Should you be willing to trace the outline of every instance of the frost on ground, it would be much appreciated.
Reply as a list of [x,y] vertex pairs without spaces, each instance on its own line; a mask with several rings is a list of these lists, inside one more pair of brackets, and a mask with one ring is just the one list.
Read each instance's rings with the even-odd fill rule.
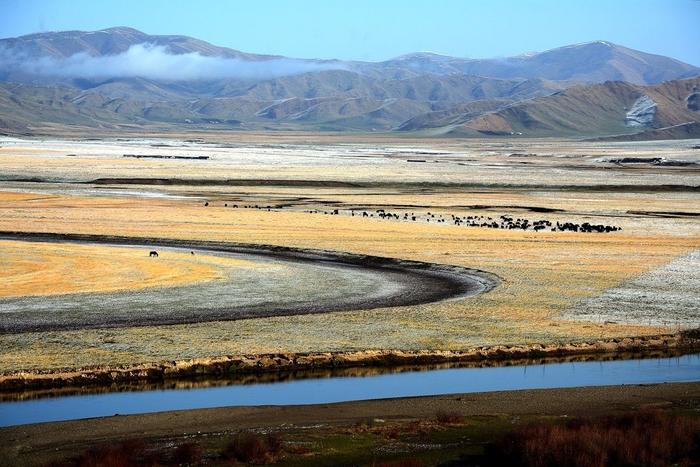
[[607,290],[601,295],[587,299],[565,312],[562,318],[567,319],[595,321],[610,321],[619,323],[649,325],[660,325],[684,328],[693,328],[700,327],[700,250],[695,250],[661,267],[631,279],[617,287]]

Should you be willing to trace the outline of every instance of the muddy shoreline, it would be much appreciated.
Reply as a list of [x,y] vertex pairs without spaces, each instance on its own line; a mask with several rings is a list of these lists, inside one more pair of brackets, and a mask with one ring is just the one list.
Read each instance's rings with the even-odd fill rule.
[[167,315],[127,317],[101,316],[91,319],[79,317],[72,321],[57,322],[48,320],[24,322],[21,318],[8,315],[0,324],[0,334],[92,328],[104,328],[158,325],[185,324],[277,316],[361,310],[416,305],[469,296],[490,291],[500,283],[501,279],[488,272],[456,266],[324,250],[316,250],[267,245],[175,239],[75,234],[13,232],[0,232],[0,239],[36,242],[57,242],[136,246],[147,248],[170,247],[190,249],[194,251],[206,251],[250,255],[306,264],[331,263],[341,268],[361,268],[374,274],[380,279],[400,286],[400,290],[376,296],[348,295],[341,300],[330,302],[292,302],[270,306],[266,303],[240,306],[234,305],[219,309],[209,308],[195,314],[187,310],[175,310]]
[[75,369],[19,371],[0,374],[0,390],[5,392],[85,386],[105,386],[119,383],[173,381],[178,379],[211,376],[232,376],[339,368],[390,367],[495,361],[516,363],[518,359],[551,358],[571,356],[591,356],[612,355],[633,352],[640,353],[660,351],[690,351],[700,349],[700,331],[695,330],[653,336],[618,338],[585,342],[517,345],[501,345],[456,351],[425,350],[421,351],[386,350],[373,350],[350,352],[286,353],[200,358],[128,365],[90,367]]

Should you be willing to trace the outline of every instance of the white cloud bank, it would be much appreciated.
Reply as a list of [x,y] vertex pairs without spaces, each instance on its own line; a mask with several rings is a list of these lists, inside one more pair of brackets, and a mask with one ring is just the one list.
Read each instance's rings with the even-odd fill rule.
[[262,79],[299,74],[307,72],[344,68],[338,64],[324,64],[284,58],[259,61],[248,61],[230,58],[206,56],[196,53],[175,54],[169,53],[166,47],[144,43],[131,46],[126,52],[115,55],[93,57],[86,53],[79,53],[66,58],[43,57],[39,58],[20,58],[0,49],[0,68],[35,75],[90,79],[139,77],[158,80],[209,80],[229,78]]

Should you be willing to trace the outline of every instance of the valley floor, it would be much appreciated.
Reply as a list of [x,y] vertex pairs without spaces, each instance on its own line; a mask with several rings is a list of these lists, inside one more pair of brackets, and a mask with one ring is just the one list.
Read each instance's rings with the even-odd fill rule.
[[[319,352],[347,352],[389,349],[409,351],[458,351],[482,346],[552,344],[668,333],[698,326],[697,250],[700,246],[700,157],[697,141],[638,143],[591,143],[561,140],[417,140],[331,135],[200,135],[92,140],[19,140],[7,138],[0,141],[0,229],[4,231],[74,233],[237,242],[339,251],[459,266],[486,271],[501,278],[501,285],[483,295],[412,306],[172,325],[9,333],[0,334],[0,373],[134,364],[235,355]],[[103,294],[119,290],[163,290],[220,280],[237,266],[207,257],[160,259],[131,258],[128,251],[100,246],[0,242],[3,280],[12,283],[12,297],[0,298],[0,305],[23,295],[72,293],[79,282],[81,289]],[[559,226],[582,224],[616,227],[608,233],[573,231]],[[132,158],[123,154],[205,156],[209,159]],[[506,219],[528,221],[528,228],[508,228]],[[548,227],[536,232],[531,226],[538,220]],[[655,163],[658,158],[684,165]]]

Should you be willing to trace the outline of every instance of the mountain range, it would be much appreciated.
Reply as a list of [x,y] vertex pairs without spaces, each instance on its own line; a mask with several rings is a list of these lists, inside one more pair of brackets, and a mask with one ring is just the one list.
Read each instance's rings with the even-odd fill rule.
[[278,56],[252,54],[217,46],[186,36],[154,36],[129,28],[119,27],[96,32],[70,31],[33,34],[16,38],[0,39],[0,131],[8,133],[32,133],[63,126],[99,127],[104,129],[177,128],[362,131],[394,131],[463,136],[513,135],[536,136],[585,136],[638,135],[700,120],[697,106],[700,68],[666,57],[645,53],[604,41],[567,46],[543,52],[502,59],[467,59],[420,52],[381,62],[296,59]]

